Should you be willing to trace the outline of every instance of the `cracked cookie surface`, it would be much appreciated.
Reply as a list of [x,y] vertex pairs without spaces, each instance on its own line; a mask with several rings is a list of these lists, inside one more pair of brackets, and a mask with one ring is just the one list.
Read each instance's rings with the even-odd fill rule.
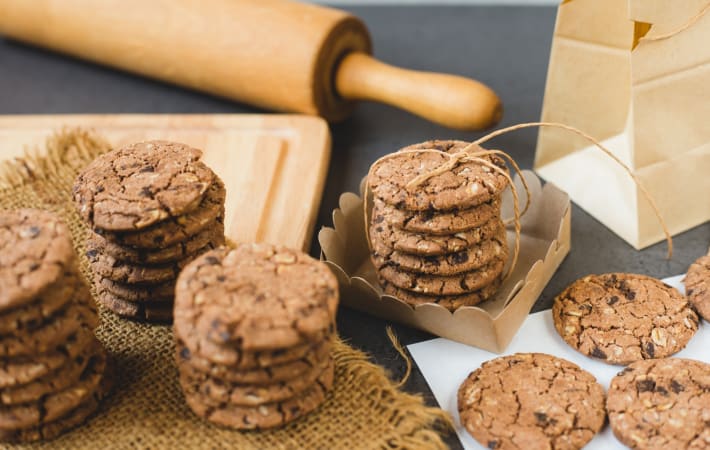
[[710,449],[710,375],[710,365],[698,361],[675,358],[639,361],[631,364],[613,379],[608,392],[607,407],[611,428],[618,439],[627,446],[636,449]]
[[444,307],[453,312],[457,309],[464,306],[474,306],[482,302],[493,298],[500,287],[502,283],[501,277],[497,277],[488,285],[476,291],[465,294],[455,295],[432,295],[420,294],[399,288],[389,283],[383,283],[383,292],[413,306],[430,303],[434,303]]
[[710,321],[710,254],[702,257],[695,261],[689,268],[684,281],[688,298],[690,302],[696,310],[706,321]]
[[637,360],[667,357],[683,349],[698,329],[698,317],[682,294],[659,280],[643,275],[613,273],[601,275],[591,275],[574,282],[555,298],[552,311],[555,328],[563,339],[572,347],[586,355],[613,364],[627,364]]
[[[488,202],[500,195],[508,183],[507,178],[493,169],[478,162],[464,162],[441,174],[433,176],[412,190],[407,189],[407,184],[418,176],[430,172],[448,162],[450,158],[446,155],[456,153],[467,147],[469,143],[458,141],[429,141],[403,148],[388,158],[375,164],[369,174],[368,185],[374,196],[386,203],[402,209],[417,211],[464,209]],[[507,172],[505,161],[496,155],[484,155],[482,159]],[[406,153],[407,150],[425,150],[435,150],[427,153]],[[471,152],[482,151],[482,147],[474,146]]]
[[99,156],[79,174],[73,188],[73,196],[81,216],[92,228],[110,231],[127,231],[143,229],[171,217],[182,215],[197,208],[203,196],[214,180],[214,173],[200,159],[203,152],[187,145],[165,141],[147,141],[126,146]]
[[486,448],[495,449],[581,449],[602,428],[605,419],[604,404],[604,389],[592,375],[571,362],[545,354],[535,353],[520,353],[490,360],[469,375],[459,388],[457,400],[461,423],[474,438]]
[[20,306],[31,301],[36,297],[48,286],[58,281],[75,260],[69,229],[54,213],[38,210],[24,209],[0,212],[0,312]]
[[333,328],[338,302],[338,285],[335,277],[326,265],[297,250],[266,244],[243,244],[231,250],[225,247],[207,252],[192,262],[181,272],[176,285],[174,333],[193,351],[198,347],[196,340],[223,343],[226,349],[254,350],[280,348],[320,339]]
[[389,283],[401,289],[405,289],[413,292],[433,296],[443,295],[447,296],[467,294],[483,288],[493,282],[502,272],[506,263],[504,259],[498,258],[479,268],[471,271],[448,276],[432,275],[408,272],[391,262],[385,261],[372,256],[381,284]]

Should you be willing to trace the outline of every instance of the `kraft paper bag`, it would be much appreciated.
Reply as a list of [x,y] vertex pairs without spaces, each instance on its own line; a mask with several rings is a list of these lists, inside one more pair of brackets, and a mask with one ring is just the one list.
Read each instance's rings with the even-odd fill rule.
[[[542,116],[542,122],[558,122],[576,127],[597,138],[632,170],[656,202],[671,233],[677,234],[710,219],[710,44],[710,0],[566,0],[559,6],[552,46]],[[540,175],[568,192],[571,199],[638,250],[664,239],[663,230],[649,203],[633,181],[617,163],[584,140],[563,129],[541,128],[538,139],[535,168]]]

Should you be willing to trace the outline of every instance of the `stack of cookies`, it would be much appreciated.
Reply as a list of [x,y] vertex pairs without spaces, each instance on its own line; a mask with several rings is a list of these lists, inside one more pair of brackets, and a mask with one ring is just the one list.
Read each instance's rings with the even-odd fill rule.
[[180,375],[180,380],[187,403],[196,414],[218,424],[239,429],[260,429],[280,426],[313,411],[323,402],[334,381],[334,363],[331,352],[338,298],[337,280],[324,264],[298,251],[265,244],[245,244],[234,249],[222,248],[205,253],[186,267],[179,277],[176,289],[174,330],[177,342],[176,357]]
[[[459,307],[475,305],[493,296],[501,285],[508,254],[505,226],[501,218],[501,194],[509,183],[505,176],[481,162],[461,162],[441,173],[435,172],[450,161],[448,155],[459,153],[470,144],[459,141],[429,141],[404,148],[377,163],[370,172],[367,185],[374,198],[369,227],[369,236],[372,259],[384,292],[412,305],[437,303],[453,311]],[[494,154],[480,157],[507,173],[505,162]],[[409,184],[419,176],[427,176],[415,186]],[[484,150],[476,146],[475,151]]]
[[92,332],[98,324],[98,316],[87,286],[79,273],[68,228],[54,214],[36,210],[0,212],[0,358],[0,442],[25,442],[52,438],[81,423],[96,410],[99,401],[108,391],[110,377],[106,371],[107,354]]
[[152,321],[166,321],[171,320],[175,281],[181,269],[199,254],[224,244],[224,214],[225,186],[210,168],[200,161],[201,151],[182,144],[160,141],[150,141],[127,146],[107,153],[94,160],[77,178],[72,192],[81,216],[89,226],[90,230],[87,240],[87,254],[94,276],[94,282],[99,302],[117,314],[127,317]]

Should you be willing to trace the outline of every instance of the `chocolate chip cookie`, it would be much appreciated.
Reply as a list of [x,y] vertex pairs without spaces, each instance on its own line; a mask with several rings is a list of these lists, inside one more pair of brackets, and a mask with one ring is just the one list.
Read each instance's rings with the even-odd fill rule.
[[126,300],[114,295],[107,291],[97,291],[97,301],[105,307],[120,316],[133,319],[161,322],[169,322],[172,320],[173,306],[173,297],[151,299],[150,301],[142,302],[133,302]]
[[702,257],[695,261],[689,268],[684,281],[686,289],[686,293],[691,304],[702,318],[710,322],[710,254]]
[[87,248],[87,254],[103,253],[119,261],[135,265],[157,265],[164,264],[190,257],[196,256],[198,252],[207,247],[215,248],[224,244],[224,225],[216,220],[211,227],[209,226],[183,242],[161,249],[152,250],[140,249],[119,245],[94,232],[89,232],[86,244]]
[[[477,162],[461,162],[452,169],[431,177],[414,188],[410,189],[406,186],[418,176],[429,173],[447,163],[452,155],[469,147],[468,143],[459,141],[431,141],[408,147],[375,164],[370,171],[368,178],[368,185],[373,194],[387,204],[403,209],[415,211],[465,209],[488,202],[499,196],[509,183],[505,176],[488,166]],[[507,173],[505,161],[496,155],[487,155],[479,157]],[[482,147],[475,146],[468,148],[470,152],[482,151]],[[408,152],[412,150],[424,150],[425,148],[434,152]]]
[[698,316],[691,308],[686,298],[675,289],[654,278],[642,275],[613,273],[602,275],[590,275],[573,283],[555,299],[552,312],[555,326],[561,337],[572,347],[584,354],[611,364],[625,365],[637,360],[667,357],[683,349],[698,329]]
[[710,449],[710,369],[710,365],[702,362],[685,359],[669,358],[634,362],[616,376],[611,383],[606,404],[611,427],[616,437],[623,443],[633,449]]
[[114,296],[129,302],[149,302],[158,299],[165,299],[174,297],[175,283],[174,279],[166,282],[158,284],[145,284],[137,285],[133,284],[119,283],[100,276],[94,276],[94,282],[97,292],[106,291]]
[[490,284],[499,277],[506,263],[504,259],[495,259],[481,268],[471,271],[449,276],[430,275],[412,272],[408,272],[392,263],[373,258],[379,276],[382,284],[389,283],[396,287],[418,293],[433,296],[443,295],[447,296],[468,294],[478,290]]
[[499,197],[495,197],[492,201],[467,209],[446,211],[439,211],[432,209],[424,211],[412,211],[401,209],[388,205],[381,200],[375,198],[373,202],[373,217],[376,223],[385,223],[394,229],[414,233],[425,234],[431,236],[444,236],[471,231],[483,226],[492,220],[500,220],[501,208],[501,202]]
[[[188,257],[182,260],[160,265],[136,265],[118,260],[108,254],[92,251],[86,252],[92,271],[99,276],[113,281],[118,283],[131,284],[158,284],[175,280],[180,272],[192,259]],[[204,248],[204,252],[210,248]]]
[[423,304],[438,304],[448,309],[453,312],[457,309],[464,306],[474,306],[495,296],[502,283],[500,275],[488,285],[478,290],[466,294],[456,295],[432,295],[420,294],[399,288],[391,284],[385,282],[382,286],[385,294],[390,295],[410,305],[415,306]]
[[336,278],[324,264],[299,251],[265,244],[243,244],[234,249],[222,248],[210,251],[197,258],[182,271],[177,281],[175,301],[175,334],[193,351],[197,348],[194,331],[198,332],[197,339],[203,347],[208,336],[221,336],[224,342],[239,342],[241,350],[259,350],[281,348],[321,338],[332,329],[338,302],[338,287]]
[[73,196],[81,217],[94,229],[110,231],[133,231],[145,228],[172,217],[183,215],[197,209],[205,193],[214,181],[214,173],[200,160],[202,152],[186,145],[164,141],[147,141],[126,146],[99,156],[80,173],[74,185]]
[[458,392],[458,409],[461,423],[480,444],[489,449],[531,449],[535,448],[570,449],[581,449],[602,428],[605,419],[604,404],[604,389],[592,375],[571,362],[545,354],[535,353],[519,353],[485,362],[480,368],[472,372],[461,385]]
[[261,429],[277,427],[295,420],[312,411],[322,404],[334,381],[334,370],[325,370],[319,377],[313,385],[296,396],[280,402],[264,403],[254,406],[237,405],[230,402],[210,402],[209,398],[199,392],[199,384],[192,384],[181,375],[180,380],[187,403],[196,414],[218,424],[238,429]]
[[41,294],[46,287],[57,282],[73,263],[75,258],[69,230],[66,225],[55,215],[45,211],[26,209],[0,212],[0,275],[0,311],[4,311],[24,305]]

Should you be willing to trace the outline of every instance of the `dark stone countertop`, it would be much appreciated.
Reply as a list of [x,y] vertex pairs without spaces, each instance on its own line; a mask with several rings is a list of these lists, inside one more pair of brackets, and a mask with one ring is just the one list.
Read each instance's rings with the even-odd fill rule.
[[[376,56],[387,62],[410,68],[454,73],[473,77],[487,83],[499,93],[505,105],[505,117],[501,126],[539,120],[555,13],[552,7],[375,6],[353,7],[348,8],[364,19],[372,33]],[[261,111],[0,39],[0,114],[102,113],[236,113]],[[425,122],[404,112],[379,104],[363,104],[349,120],[332,126],[333,155],[317,226],[331,226],[330,216],[341,192],[356,190],[361,179],[374,159],[408,144],[435,138],[474,139],[482,134],[456,132]],[[550,307],[554,295],[572,281],[587,274],[615,271],[639,272],[660,278],[683,273],[691,262],[706,251],[710,242],[710,223],[675,237],[675,256],[670,262],[665,259],[666,246],[662,242],[639,253],[575,205],[572,217],[572,251],[535,305],[535,311]],[[338,318],[339,333],[352,345],[369,353],[375,362],[386,367],[397,380],[404,372],[404,364],[385,335],[386,322],[343,307]],[[512,155],[523,168],[532,168],[537,130],[524,130],[496,139],[496,146]],[[417,368],[404,387],[407,391],[422,393],[430,404],[436,403]],[[403,344],[411,344],[432,337],[426,333],[395,324],[394,328]],[[448,435],[447,442],[454,448],[461,447],[455,437]],[[318,246],[314,243],[313,254],[317,256]]]

